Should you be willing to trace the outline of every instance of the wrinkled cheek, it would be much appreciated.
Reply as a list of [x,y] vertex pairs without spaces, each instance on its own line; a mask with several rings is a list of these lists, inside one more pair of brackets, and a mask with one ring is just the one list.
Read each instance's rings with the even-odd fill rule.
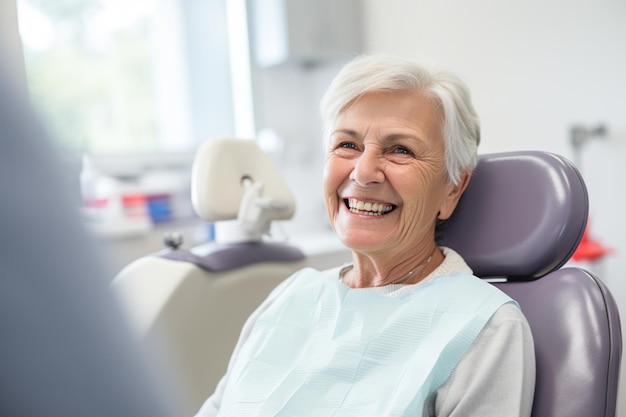
[[429,231],[434,224],[436,215],[432,214],[432,209],[423,199],[416,204],[412,210],[403,213],[401,224],[401,239],[406,240],[413,240],[418,236],[422,236]]
[[349,216],[344,212],[343,214],[340,209],[334,213],[334,215],[331,224],[333,230],[337,236],[342,242],[346,243],[346,239],[348,239],[350,235],[351,231],[355,230],[353,226],[350,222]]
[[323,173],[323,191],[328,219],[334,230],[336,227],[337,218],[341,209],[340,204],[342,204],[338,197],[338,190],[341,183],[341,171],[336,163],[333,164],[332,157],[325,162]]
[[341,214],[340,215],[342,202],[338,200],[335,190],[328,190],[324,189],[325,201],[325,205],[327,217],[330,225],[336,231],[340,220]]
[[326,206],[327,216],[330,224],[333,229],[336,230],[336,226],[338,221],[339,221],[339,215],[338,208],[336,203],[336,199],[332,201],[329,197],[326,202]]

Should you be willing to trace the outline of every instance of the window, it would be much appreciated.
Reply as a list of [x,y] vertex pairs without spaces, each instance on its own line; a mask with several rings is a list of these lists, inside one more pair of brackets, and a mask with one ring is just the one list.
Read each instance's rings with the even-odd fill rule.
[[113,154],[168,152],[192,152],[199,142],[212,136],[229,135],[252,135],[253,127],[244,0],[211,0],[196,2],[181,0],[66,0],[53,2],[46,0],[18,0],[19,27],[23,43],[29,88],[34,103],[62,145],[78,153]]
[[66,150],[68,175],[77,180],[80,172],[82,199],[87,221],[102,236],[122,236],[147,232],[156,222],[193,219],[189,190],[193,153],[200,142],[215,136],[253,137],[254,130],[245,0],[132,0],[16,0],[20,35],[23,45],[29,91],[34,105],[60,145]]

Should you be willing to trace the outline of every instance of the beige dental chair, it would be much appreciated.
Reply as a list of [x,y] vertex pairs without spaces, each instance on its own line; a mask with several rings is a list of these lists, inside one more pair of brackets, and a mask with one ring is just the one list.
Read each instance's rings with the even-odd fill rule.
[[215,223],[215,241],[185,251],[174,238],[169,241],[169,249],[137,260],[123,269],[113,282],[113,287],[129,317],[142,344],[157,351],[175,377],[168,384],[183,397],[183,408],[178,415],[193,415],[212,392],[226,369],[230,356],[245,320],[277,284],[305,265],[304,256],[300,250],[285,244],[267,241],[265,237],[273,220],[284,220],[292,217],[295,205],[293,197],[269,159],[258,147],[254,141],[237,139],[212,139],[205,142],[197,151],[192,171],[192,200],[195,211],[202,220]]

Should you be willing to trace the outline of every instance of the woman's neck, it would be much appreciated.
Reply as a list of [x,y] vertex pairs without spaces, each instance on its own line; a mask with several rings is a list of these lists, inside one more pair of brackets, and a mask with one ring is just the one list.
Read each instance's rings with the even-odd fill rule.
[[353,253],[353,267],[345,272],[341,278],[343,282],[353,288],[375,287],[393,284],[415,284],[427,276],[442,263],[444,256],[434,243],[425,249],[402,256],[392,256],[381,254],[376,255],[357,253]]

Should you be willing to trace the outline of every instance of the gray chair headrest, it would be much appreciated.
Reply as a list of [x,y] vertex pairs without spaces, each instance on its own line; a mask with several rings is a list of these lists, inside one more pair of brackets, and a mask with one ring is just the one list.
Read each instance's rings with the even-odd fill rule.
[[559,268],[568,261],[578,245],[586,225],[588,214],[588,195],[583,179],[573,164],[563,157],[548,152],[532,151],[522,151],[482,155],[469,185],[452,216],[438,229],[438,245],[450,247],[460,253],[478,277],[506,277],[512,279],[535,279]]

